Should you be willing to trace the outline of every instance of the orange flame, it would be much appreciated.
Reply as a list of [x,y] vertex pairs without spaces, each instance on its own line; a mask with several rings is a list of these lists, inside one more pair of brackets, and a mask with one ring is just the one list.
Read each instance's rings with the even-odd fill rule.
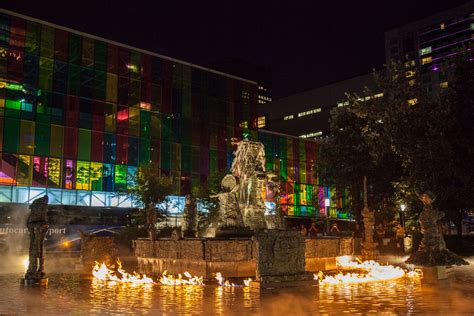
[[[215,276],[215,278],[218,282],[219,285],[225,287],[240,287],[243,285],[238,285],[227,280],[225,280],[225,279],[220,272],[217,272]],[[243,281],[245,286],[243,287],[249,287],[252,280],[253,279],[249,278]]]
[[[178,274],[177,278],[172,275],[167,275],[167,271],[164,271],[161,278],[160,279],[160,283],[164,285],[180,286],[181,285],[204,285],[203,279],[202,275],[201,277],[193,276],[188,272],[184,272],[184,274],[183,275],[179,274]],[[183,276],[184,275],[185,279]]]
[[108,266],[104,263],[99,264],[97,261],[93,268],[92,272],[94,279],[100,281],[114,284],[116,283],[120,283],[136,285],[150,285],[154,284],[153,280],[145,275],[146,274],[141,275],[135,272],[132,274],[127,273],[122,267],[122,264],[120,260],[117,260],[117,266],[118,264],[117,273],[120,275],[117,275],[115,271],[110,268],[113,268]]
[[319,281],[319,285],[336,285],[356,283],[363,283],[392,280],[404,277],[415,278],[419,277],[419,274],[415,271],[408,271],[401,268],[390,265],[381,265],[373,260],[363,262],[356,258],[356,262],[349,256],[337,257],[337,264],[339,268],[344,269],[359,270],[364,272],[357,272],[345,274],[341,272],[334,276],[326,275],[320,271],[318,274],[314,274],[314,279]]

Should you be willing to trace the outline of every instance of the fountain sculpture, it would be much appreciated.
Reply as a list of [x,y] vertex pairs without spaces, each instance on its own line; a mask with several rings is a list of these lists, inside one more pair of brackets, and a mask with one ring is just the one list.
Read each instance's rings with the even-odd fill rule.
[[29,253],[29,263],[27,271],[24,278],[20,281],[25,285],[43,285],[47,284],[48,280],[45,276],[44,269],[44,262],[43,243],[47,232],[49,228],[47,217],[48,196],[47,195],[34,200],[30,206],[30,213],[27,220],[27,226],[30,238]]
[[376,248],[377,244],[374,242],[373,237],[375,220],[375,216],[374,211],[370,211],[368,207],[367,192],[367,179],[364,175],[363,181],[364,193],[364,207],[361,213],[362,213],[364,225],[364,240],[362,243],[362,254],[365,258],[369,259],[373,259],[379,254]]
[[419,219],[421,230],[423,234],[423,238],[417,251],[410,256],[406,261],[408,263],[428,267],[454,265],[467,265],[468,263],[462,258],[448,250],[443,237],[439,229],[438,222],[440,219],[444,217],[444,213],[434,208],[432,204],[436,198],[431,192],[426,192],[418,196],[424,205],[423,211],[421,213]]
[[191,194],[187,194],[185,198],[185,203],[183,215],[182,227],[183,237],[196,237],[198,224],[197,217],[197,213],[196,200]]

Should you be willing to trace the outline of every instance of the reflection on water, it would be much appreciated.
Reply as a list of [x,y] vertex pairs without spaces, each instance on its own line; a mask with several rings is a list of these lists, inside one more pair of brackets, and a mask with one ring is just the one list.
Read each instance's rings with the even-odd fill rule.
[[69,314],[96,314],[117,313],[178,315],[187,314],[212,314],[235,315],[258,314],[271,315],[294,314],[338,314],[342,313],[353,314],[357,313],[400,314],[420,313],[425,314],[445,314],[474,313],[474,308],[471,302],[474,297],[474,266],[456,268],[449,281],[429,286],[410,279],[402,279],[395,282],[387,282],[341,286],[311,287],[300,289],[273,291],[261,291],[245,288],[220,287],[216,285],[198,286],[168,286],[156,285],[147,287],[122,284],[105,284],[73,274],[50,274],[49,288],[21,288],[18,281],[20,274],[0,274],[0,314],[36,314],[40,313]]

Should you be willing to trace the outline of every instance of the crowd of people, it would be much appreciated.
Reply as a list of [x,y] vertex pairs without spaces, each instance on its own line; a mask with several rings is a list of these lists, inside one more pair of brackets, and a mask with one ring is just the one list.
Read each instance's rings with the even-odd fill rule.
[[[314,221],[309,224],[301,224],[297,227],[302,235],[310,238],[314,237],[331,236],[350,236],[364,240],[364,232],[363,223],[356,222],[344,223],[344,229],[340,228],[337,222],[331,223],[328,230],[327,225],[324,221],[316,222]],[[378,243],[379,247],[386,248],[395,247],[399,251],[403,251],[404,243],[404,238],[406,234],[405,229],[399,224],[379,223],[375,225],[373,238],[376,243]]]

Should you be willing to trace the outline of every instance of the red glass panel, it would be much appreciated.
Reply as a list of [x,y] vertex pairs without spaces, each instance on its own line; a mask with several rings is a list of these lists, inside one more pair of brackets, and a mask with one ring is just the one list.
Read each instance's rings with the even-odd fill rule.
[[105,124],[104,116],[105,114],[105,104],[102,102],[98,101],[94,101],[92,105],[92,126],[93,130],[102,131],[104,130]]
[[107,70],[108,72],[116,74],[117,73],[118,57],[118,47],[112,44],[108,44],[107,51]]
[[128,107],[124,106],[117,106],[117,122],[116,129],[117,133],[124,134],[128,134],[128,117],[129,119]]
[[55,59],[67,62],[68,60],[68,33],[65,31],[59,29],[55,29],[55,34],[54,51]]
[[91,150],[92,148],[91,155],[91,160],[97,162],[102,162],[103,160],[104,148],[104,136],[102,132],[94,131],[92,131],[92,137]]
[[67,100],[66,109],[66,126],[71,127],[75,127],[78,125],[79,115],[79,98],[74,96],[68,96]]
[[78,147],[78,130],[77,128],[65,127],[64,134],[64,145],[63,156],[66,158],[73,159],[77,159]]
[[116,135],[116,143],[117,141],[116,150],[116,160],[117,164],[127,164],[128,162],[128,137],[125,135]]

